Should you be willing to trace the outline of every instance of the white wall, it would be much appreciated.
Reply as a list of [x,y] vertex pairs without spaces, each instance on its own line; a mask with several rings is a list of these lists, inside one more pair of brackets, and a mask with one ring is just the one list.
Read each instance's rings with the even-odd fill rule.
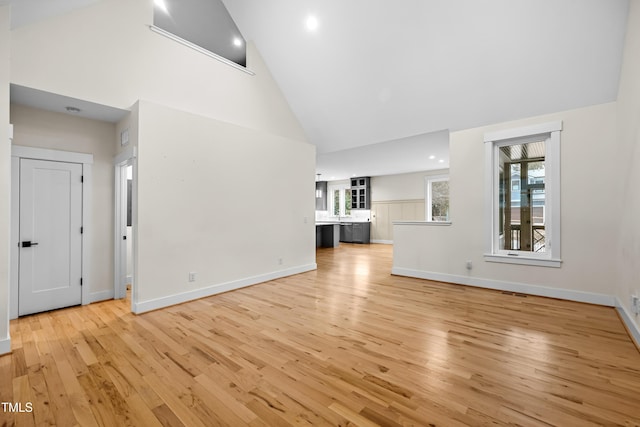
[[[134,281],[138,294],[138,310],[143,311],[161,305],[244,285],[253,282],[315,268],[314,188],[315,146],[180,111],[142,101],[139,105],[138,164],[138,254]],[[188,272],[197,272],[197,282],[188,282]]]
[[92,227],[92,244],[88,251],[91,261],[90,275],[85,279],[90,288],[89,292],[95,296],[91,300],[113,298],[113,190],[114,174],[112,160],[115,154],[113,141],[116,137],[114,124],[72,116],[67,114],[57,113],[11,104],[11,121],[14,126],[14,135],[13,144],[16,145],[85,153],[93,155],[94,162],[92,168],[92,186],[93,208],[91,221]]
[[371,198],[373,202],[386,201],[409,200],[415,200],[420,199],[424,200],[425,196],[425,176],[444,175],[448,174],[448,169],[427,171],[412,173],[372,177],[371,182]]
[[0,354],[10,351],[9,322],[9,313],[8,309],[9,299],[9,267],[10,215],[10,178],[11,146],[8,141],[10,108],[9,93],[9,78],[10,74],[9,65],[11,35],[9,30],[10,26],[10,6],[0,6]]
[[448,169],[439,170],[402,174],[372,177],[371,182],[372,201],[371,212],[371,240],[376,243],[393,243],[393,221],[425,221],[425,176],[444,175],[449,173]]
[[16,29],[12,33],[11,77],[13,83],[111,106],[126,109],[141,99],[252,128],[301,140],[305,139],[302,129],[292,115],[289,107],[253,45],[249,43],[247,50],[248,67],[256,72],[256,76],[251,76],[153,32],[148,27],[153,18],[153,1],[104,0],[61,16]]
[[[114,141],[114,150],[118,155],[131,146],[138,146],[138,104],[137,102],[127,109],[131,112],[120,120],[116,125],[116,137]],[[121,143],[121,135],[124,130],[128,132],[129,141],[124,147]]]
[[[199,286],[240,278],[264,277],[267,271],[295,272],[293,265],[315,263],[313,218],[314,149],[305,143],[305,135],[256,49],[250,42],[247,47],[248,66],[256,73],[252,76],[151,32],[147,26],[152,22],[153,3],[149,1],[104,0],[87,7],[10,31],[7,6],[0,10],[0,136],[8,124],[9,106],[8,84],[12,83],[122,109],[131,109],[132,113],[116,125],[116,135],[128,126],[132,143],[141,146],[138,163],[147,166],[140,182],[140,212],[146,212],[144,219],[151,218],[134,243],[134,261],[139,245],[141,278],[155,278],[166,260],[176,260],[176,272],[168,271],[160,284],[138,282],[142,297],[150,299],[183,293],[193,288],[184,288],[183,273],[187,256],[195,260],[188,268],[200,268]],[[193,172],[184,163],[186,156],[208,164],[226,159],[216,177],[229,189],[238,187],[235,180],[279,187],[286,196],[276,211],[280,218],[275,223],[280,229],[285,216],[300,223],[304,210],[310,223],[284,230],[280,244],[268,224],[259,230],[252,222],[263,208],[275,208],[271,203],[255,197],[249,202],[232,197],[238,216],[249,225],[242,252],[237,252],[238,240],[224,229],[214,233],[207,221],[214,217],[219,225],[229,220],[229,212],[222,219],[208,197],[210,189],[194,184],[200,196],[176,189],[174,180],[165,181],[168,169],[151,166],[155,160],[166,166],[162,155],[169,142],[183,149],[176,159],[184,161],[179,171]],[[203,235],[217,246],[226,245],[228,252],[214,259],[210,250],[195,253],[171,227],[193,218],[183,218],[185,197],[191,204],[188,213],[205,226],[204,233],[188,232],[194,246],[207,244],[198,240]],[[0,149],[0,162],[6,165],[0,178],[0,241],[8,241],[9,218],[10,153],[8,145]],[[8,300],[7,296],[9,252],[4,247],[0,252],[0,274],[3,285],[0,289],[0,344],[8,325]],[[188,113],[209,117],[216,125],[197,125],[193,133],[181,125]],[[149,101],[145,113],[146,139],[140,144],[138,103],[141,99]],[[240,153],[233,151],[240,147],[262,154],[262,166],[257,168],[251,151]],[[205,141],[215,141],[217,150],[213,159],[201,144]],[[231,254],[235,257],[222,267],[211,273],[210,268]],[[169,141],[155,130],[156,126],[176,138]],[[158,123],[155,117],[162,110],[166,123]],[[273,268],[273,258],[283,258],[283,264]],[[121,150],[116,136],[114,154]],[[285,176],[296,184],[282,183]],[[247,128],[256,132],[245,138]],[[238,147],[228,147],[229,141],[238,143]],[[225,147],[236,154],[227,157]],[[105,210],[114,211],[111,200]],[[165,110],[152,104],[171,106]],[[155,219],[155,215],[166,220],[166,224]],[[152,247],[160,241],[165,248]],[[189,298],[203,294],[188,293]],[[176,300],[161,300],[168,304]]]
[[640,0],[631,0],[630,8],[618,101],[618,134],[619,150],[617,156],[618,169],[613,186],[621,188],[620,199],[623,203],[616,221],[619,225],[618,240],[616,246],[616,263],[618,274],[615,292],[624,317],[635,325],[636,339],[640,344],[640,317],[632,313],[630,298],[632,294],[640,295],[640,220],[640,198],[638,192],[640,185],[640,117],[640,48]]
[[[522,289],[533,294],[556,290],[556,294],[596,302],[612,304],[616,261],[615,251],[618,228],[615,217],[619,205],[616,188],[619,182],[619,163],[615,150],[606,147],[615,147],[616,103],[601,105],[452,133],[450,143],[450,171],[452,226],[418,226],[398,225],[394,227],[394,271],[414,272],[418,276],[436,278],[453,282],[475,284],[492,287],[517,284],[528,285]],[[552,268],[485,262],[483,258],[485,221],[484,214],[484,133],[562,119],[564,127],[561,133],[562,268]],[[467,260],[473,261],[473,269],[467,272],[465,265]],[[571,295],[564,295],[562,290],[569,290]]]

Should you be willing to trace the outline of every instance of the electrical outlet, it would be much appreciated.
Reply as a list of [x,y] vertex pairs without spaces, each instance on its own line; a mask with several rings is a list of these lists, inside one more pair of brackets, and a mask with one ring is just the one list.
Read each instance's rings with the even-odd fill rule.
[[197,273],[195,272],[190,272],[188,276],[189,283],[190,282],[194,282],[196,281]]
[[466,269],[471,270],[472,268],[472,262],[471,260],[467,260],[466,263]]
[[278,265],[283,265],[283,258],[281,257],[279,258],[278,259]]
[[631,307],[634,314],[638,315],[640,312],[640,299],[638,295],[632,295],[631,298]]

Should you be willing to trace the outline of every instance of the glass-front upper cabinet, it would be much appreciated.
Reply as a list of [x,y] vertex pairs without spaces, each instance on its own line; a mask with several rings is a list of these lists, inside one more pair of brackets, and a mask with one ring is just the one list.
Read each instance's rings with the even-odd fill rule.
[[356,178],[351,178],[351,205],[352,209],[370,209],[371,204],[370,199],[370,177],[360,177]]

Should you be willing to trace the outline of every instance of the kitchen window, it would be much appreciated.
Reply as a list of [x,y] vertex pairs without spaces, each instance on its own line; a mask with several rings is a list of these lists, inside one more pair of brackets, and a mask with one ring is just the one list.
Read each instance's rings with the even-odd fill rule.
[[328,190],[329,198],[328,196],[329,212],[334,216],[338,217],[351,216],[351,191],[348,184],[340,184],[338,185],[329,185]]
[[426,191],[425,200],[426,204],[425,208],[426,216],[426,221],[433,222],[446,222],[450,221],[449,208],[449,175],[439,175],[437,176],[429,176],[425,177],[425,187]]
[[513,129],[485,134],[485,157],[486,169],[485,184],[486,250],[485,257],[487,261],[556,267],[560,267],[560,135],[562,122],[553,122],[524,128]]

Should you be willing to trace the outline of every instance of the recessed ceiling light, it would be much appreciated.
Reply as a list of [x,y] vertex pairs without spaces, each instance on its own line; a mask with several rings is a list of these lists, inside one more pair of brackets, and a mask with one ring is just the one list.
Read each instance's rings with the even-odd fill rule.
[[319,22],[317,18],[313,15],[309,15],[306,20],[305,25],[306,23],[306,28],[310,31],[316,31],[319,25]]
[[233,40],[233,45],[237,47],[241,47],[243,44],[242,40],[238,37],[235,37]]
[[430,155],[429,158],[431,160],[435,159],[435,155]]
[[444,161],[445,160],[441,159],[440,158],[439,163],[444,163]]

